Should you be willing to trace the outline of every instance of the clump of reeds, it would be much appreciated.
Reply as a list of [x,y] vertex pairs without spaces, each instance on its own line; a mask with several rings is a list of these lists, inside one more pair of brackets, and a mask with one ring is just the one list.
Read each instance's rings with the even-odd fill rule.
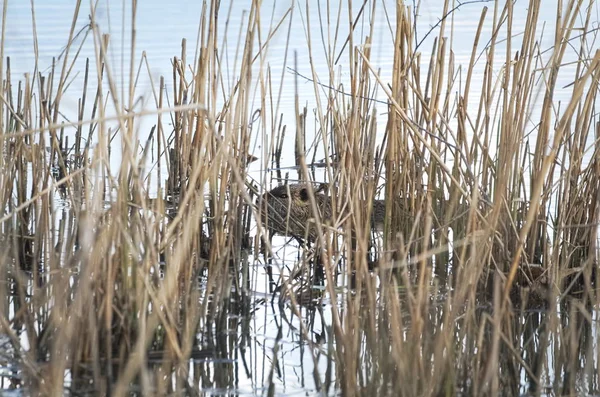
[[[248,20],[248,41],[241,47],[236,81],[222,102],[218,95],[223,77],[219,63],[216,30],[218,6],[214,4],[204,10],[197,59],[188,60],[185,40],[182,44],[181,56],[173,58],[173,80],[152,81],[154,105],[143,110],[137,101],[137,82],[149,68],[145,56],[140,57],[133,41],[131,45],[131,68],[124,91],[128,95],[122,98],[107,60],[111,51],[110,37],[101,33],[93,11],[87,31],[97,49],[98,59],[86,61],[76,120],[64,120],[61,100],[76,89],[70,82],[79,58],[72,39],[77,34],[74,21],[66,49],[47,75],[27,75],[24,82],[12,82],[9,60],[1,70],[4,78],[0,164],[2,272],[2,332],[11,337],[21,368],[15,382],[40,395],[59,395],[66,391],[121,395],[134,391],[146,395],[192,389],[187,364],[190,357],[213,358],[231,354],[229,349],[218,351],[216,337],[229,326],[225,320],[230,313],[248,311],[248,268],[242,249],[248,246],[249,198],[244,181],[249,154],[251,108],[249,98],[253,58],[261,50],[252,46],[258,10],[254,8]],[[114,157],[121,159],[118,168],[110,165]],[[231,372],[231,364],[214,364]],[[30,348],[20,347],[24,337]]]
[[[600,53],[587,50],[586,43],[596,37],[590,30],[591,8],[584,8],[581,2],[559,3],[554,46],[546,51],[539,46],[539,2],[531,2],[521,40],[514,46],[513,5],[509,2],[494,9],[491,18],[486,7],[482,11],[469,65],[456,65],[453,56],[451,3],[446,1],[427,67],[421,64],[423,48],[415,48],[415,25],[408,7],[397,6],[394,47],[394,70],[391,85],[381,79],[370,57],[372,30],[360,44],[348,49],[351,81],[343,92],[335,86],[335,77],[315,90],[316,95],[327,88],[317,120],[332,158],[326,174],[331,180],[332,196],[340,215],[335,226],[343,237],[344,271],[354,292],[344,295],[336,294],[335,269],[340,257],[332,252],[328,237],[321,241],[321,259],[328,274],[337,380],[336,384],[344,395],[419,395],[499,393],[521,394],[524,390],[540,391],[550,378],[558,391],[574,393],[577,382],[570,377],[559,379],[564,372],[574,369],[586,346],[571,339],[592,329],[590,305],[597,305],[597,231],[599,219],[597,145],[598,122],[594,113],[598,83]],[[368,219],[372,200],[383,180],[388,204],[383,245],[376,279],[370,272],[367,253],[372,243]],[[571,99],[556,109],[557,76],[565,64],[565,51],[580,43]],[[387,96],[387,121],[383,149],[376,148],[375,85]],[[523,325],[530,317],[514,308],[546,307],[539,335]],[[559,339],[557,350],[567,355],[551,370],[547,368],[550,340]],[[484,25],[493,24],[490,42],[481,43]],[[480,88],[474,91],[473,71],[484,70]],[[559,326],[558,317],[572,314],[572,324]],[[493,63],[499,56],[506,60],[499,74]],[[478,108],[466,106],[473,95],[479,95]],[[343,311],[336,310],[339,298],[344,299]],[[572,306],[573,292],[582,300]],[[335,76],[335,64],[330,63],[330,76]],[[582,26],[575,25],[581,14]],[[504,49],[498,49],[501,37]]]

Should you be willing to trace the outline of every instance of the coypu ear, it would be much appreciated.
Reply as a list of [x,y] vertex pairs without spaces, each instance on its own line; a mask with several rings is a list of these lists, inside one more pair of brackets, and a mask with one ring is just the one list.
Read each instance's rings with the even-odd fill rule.
[[307,188],[301,188],[299,194],[301,200],[305,202],[309,200],[309,196]]

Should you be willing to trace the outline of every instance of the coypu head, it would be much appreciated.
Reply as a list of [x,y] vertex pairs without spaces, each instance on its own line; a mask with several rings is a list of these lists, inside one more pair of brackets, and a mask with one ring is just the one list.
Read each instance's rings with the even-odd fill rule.
[[[277,234],[313,241],[317,239],[317,231],[314,222],[317,217],[314,213],[309,194],[309,189],[307,183],[300,183],[296,184],[281,185],[264,194],[262,198],[261,219],[261,224],[273,234]],[[313,189],[316,204],[320,213],[321,221],[331,218],[331,205],[329,197],[321,193],[323,187]]]

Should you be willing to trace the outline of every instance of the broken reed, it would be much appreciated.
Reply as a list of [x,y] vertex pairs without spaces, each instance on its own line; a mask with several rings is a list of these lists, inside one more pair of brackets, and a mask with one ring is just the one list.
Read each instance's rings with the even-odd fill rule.
[[[513,4],[496,5],[491,17],[486,6],[482,10],[469,65],[456,65],[452,54],[453,18],[441,18],[427,68],[423,71],[422,48],[415,48],[415,25],[408,7],[397,6],[392,84],[381,80],[370,59],[374,20],[364,42],[354,47],[350,34],[348,56],[350,82],[341,91],[336,86],[335,50],[323,57],[331,62],[328,83],[313,74],[320,144],[325,148],[326,170],[338,216],[333,226],[344,237],[342,250],[332,250],[330,235],[319,241],[318,253],[327,275],[331,309],[337,381],[344,395],[436,395],[457,390],[476,395],[507,390],[520,395],[523,370],[531,391],[539,389],[546,380],[550,340],[558,340],[557,350],[573,353],[553,367],[556,390],[573,394],[576,381],[561,375],[574,367],[584,347],[570,338],[591,326],[589,308],[566,306],[573,291],[586,302],[596,306],[597,229],[599,224],[598,122],[594,114],[598,84],[600,53],[585,49],[596,34],[590,31],[591,9],[576,1],[558,5],[554,46],[546,51],[539,47],[539,1],[531,1],[521,42],[514,42]],[[385,184],[387,211],[383,247],[376,278],[369,272],[368,253],[370,245],[369,204],[382,180]],[[526,306],[528,301],[548,306],[548,331],[539,337],[539,347],[532,350],[522,341],[522,317],[513,318],[512,305]],[[565,51],[580,42],[571,99],[556,111],[557,78],[566,63]],[[386,93],[388,117],[383,145],[376,148],[375,92]],[[342,258],[351,293],[345,294],[343,309],[338,311],[335,269]],[[467,107],[476,91],[473,86],[473,71],[484,70],[477,108]],[[572,322],[563,328],[558,324],[557,297],[562,311],[573,312]],[[490,42],[481,43],[484,24],[493,24]],[[477,303],[492,302],[494,312],[482,316]],[[521,348],[536,359],[526,363],[518,353]],[[504,66],[498,75],[494,61],[504,56]],[[303,166],[298,178],[309,179],[309,169]],[[451,2],[445,1],[444,16],[450,16]],[[322,42],[317,48],[335,48],[332,42]],[[400,198],[409,204],[401,208],[393,204]],[[575,29],[576,19],[582,15],[583,26]],[[302,141],[306,123],[298,123]],[[539,115],[536,110],[538,93],[542,99]],[[319,102],[323,89],[327,100]]]
[[[565,361],[555,363],[555,374],[576,367],[580,346],[574,336],[589,323],[584,314],[563,327],[554,304],[548,308],[547,330],[536,347],[523,346],[521,323],[507,315],[519,276],[530,287],[544,283],[543,300],[552,302],[570,291],[582,292],[586,300],[596,305],[595,284],[598,175],[596,136],[590,163],[583,158],[590,142],[597,88],[599,55],[586,53],[591,9],[571,0],[556,22],[556,43],[546,64],[537,43],[539,2],[531,2],[520,48],[513,48],[512,2],[494,9],[491,18],[484,7],[463,84],[464,67],[455,64],[452,53],[453,18],[441,18],[426,70],[422,64],[423,47],[416,47],[413,14],[401,4],[396,9],[393,79],[389,88],[369,60],[375,20],[366,39],[358,45],[350,34],[347,47],[350,83],[345,94],[329,87],[325,102],[313,68],[320,142],[326,153],[326,172],[339,216],[335,226],[343,237],[341,247],[332,248],[329,228],[317,247],[326,275],[334,338],[327,350],[336,376],[313,374],[318,388],[339,388],[344,395],[436,395],[441,392],[496,393],[500,388],[520,393],[520,368],[534,387],[542,383],[546,350],[552,338]],[[251,128],[252,62],[263,62],[264,48],[254,48],[259,9],[252,8],[238,61],[240,78],[220,97],[224,79],[218,52],[216,3],[203,12],[198,57],[187,61],[184,41],[181,58],[174,58],[170,85],[162,77],[153,96],[158,110],[152,136],[140,146],[135,83],[148,65],[145,57],[130,69],[128,96],[120,99],[109,67],[104,62],[110,43],[94,23],[89,26],[97,51],[95,83],[87,64],[76,124],[59,123],[61,103],[78,54],[70,46],[45,79],[38,73],[13,88],[8,62],[3,89],[1,179],[3,281],[1,326],[21,355],[24,385],[45,394],[61,394],[66,369],[72,374],[72,388],[92,382],[99,392],[123,395],[135,384],[143,394],[190,390],[187,360],[195,352],[198,332],[213,339],[237,304],[244,310],[249,275],[242,256],[250,201],[245,185]],[[575,19],[583,9],[587,14],[579,38],[581,59],[574,77],[573,96],[560,113],[553,115],[552,101],[567,46],[572,45]],[[366,253],[370,244],[369,203],[383,180],[389,208],[376,278],[369,270]],[[272,89],[269,70],[260,73],[261,125],[277,125],[277,139],[264,131],[263,160],[280,157],[286,130],[277,115],[268,113]],[[387,95],[387,125],[382,147],[376,142],[376,96],[381,91]],[[535,136],[525,136],[527,124],[541,75],[544,99]],[[344,273],[355,280],[352,293],[338,294],[334,269],[344,255]],[[482,88],[475,113],[468,106],[477,62],[484,62]],[[157,174],[158,198],[149,197],[148,161],[169,175],[166,183]],[[73,213],[56,220],[56,187]],[[492,37],[480,59],[482,27],[492,19]],[[302,179],[309,179],[300,138],[297,153]],[[150,349],[160,353],[160,366],[146,365]],[[17,332],[24,328],[30,349],[21,350]],[[522,361],[520,349],[539,356],[532,365]],[[495,74],[494,59],[506,58],[500,78]],[[528,265],[540,262],[543,274],[534,277]],[[118,171],[110,167],[110,155],[122,158]],[[478,302],[492,302],[491,314],[478,309]],[[336,55],[328,57],[333,88]],[[398,196],[410,203],[400,210],[392,204]],[[75,143],[68,143],[65,129],[75,128]],[[574,380],[555,386],[573,392]],[[312,341],[311,332],[301,324],[303,339]],[[93,101],[87,97],[88,86],[97,86]],[[199,274],[205,274],[204,288],[196,288]],[[302,132],[308,125],[305,117],[295,128]],[[504,51],[498,49],[500,37],[507,37]],[[292,302],[296,316],[303,312]]]

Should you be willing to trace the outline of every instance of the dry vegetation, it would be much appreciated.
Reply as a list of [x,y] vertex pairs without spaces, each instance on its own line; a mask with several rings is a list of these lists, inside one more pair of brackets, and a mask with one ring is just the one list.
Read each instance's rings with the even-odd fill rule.
[[[328,305],[304,306],[300,294],[285,296],[288,288],[277,288],[283,309],[306,320],[316,311],[330,319],[325,345],[316,340],[308,319],[299,329],[315,364],[314,383],[323,393],[345,395],[465,395],[540,393],[564,394],[598,393],[600,347],[594,339],[597,304],[597,233],[600,214],[597,96],[600,73],[600,52],[595,52],[594,7],[582,1],[559,2],[554,47],[540,48],[539,1],[531,1],[522,35],[514,35],[512,3],[482,10],[469,64],[457,64],[453,57],[453,4],[447,0],[432,49],[416,45],[413,9],[400,5],[388,11],[395,35],[393,81],[382,81],[370,55],[374,33],[350,35],[345,47],[350,85],[337,86],[335,59],[345,38],[334,45],[309,36],[310,52],[328,49],[330,76],[311,76],[317,98],[315,143],[326,153],[325,174],[338,216],[336,224],[324,227],[314,248],[301,248],[298,262],[323,268]],[[272,32],[285,29],[289,13],[268,28],[262,25],[255,5],[248,14],[234,73],[239,78],[229,87],[223,66],[216,1],[204,7],[196,59],[186,59],[185,41],[180,57],[173,58],[173,80],[154,81],[153,109],[139,109],[136,82],[148,64],[132,62],[124,99],[106,60],[110,40],[93,21],[87,28],[98,54],[85,71],[77,120],[66,121],[61,114],[62,99],[76,90],[70,83],[78,47],[69,45],[46,77],[38,72],[12,82],[9,62],[3,53],[0,68],[3,81],[0,111],[0,269],[1,329],[16,355],[12,383],[44,396],[77,393],[162,395],[168,393],[200,395],[203,388],[235,389],[238,365],[253,366],[235,351],[246,342],[235,332],[251,319],[253,266],[276,254],[266,238],[264,256],[250,235],[267,235],[250,218],[259,219],[252,195],[272,186],[266,172],[256,184],[246,175],[252,138],[261,135],[263,169],[280,161],[282,143],[294,129],[299,179],[309,179],[307,141],[312,124],[296,103],[297,125],[284,128],[275,112],[279,87],[265,57]],[[377,194],[389,203],[377,269],[373,270],[367,256],[371,240],[369,205]],[[277,391],[279,337],[268,349],[273,368],[260,386],[271,396]],[[569,50],[579,54],[569,88],[557,87]],[[142,117],[154,119],[151,134],[139,136]],[[558,104],[553,97],[559,88],[570,90],[571,100]],[[376,141],[377,123],[386,123],[382,145]],[[492,24],[491,40],[482,42],[484,27]],[[368,18],[368,8],[382,5],[366,2],[359,18]],[[262,101],[253,110],[251,93],[257,90]],[[110,168],[111,155],[121,158],[120,169]],[[399,212],[393,198],[404,198],[408,204]],[[473,90],[475,69],[484,74]],[[383,91],[387,104],[372,100]],[[69,41],[78,33],[74,23]]]

